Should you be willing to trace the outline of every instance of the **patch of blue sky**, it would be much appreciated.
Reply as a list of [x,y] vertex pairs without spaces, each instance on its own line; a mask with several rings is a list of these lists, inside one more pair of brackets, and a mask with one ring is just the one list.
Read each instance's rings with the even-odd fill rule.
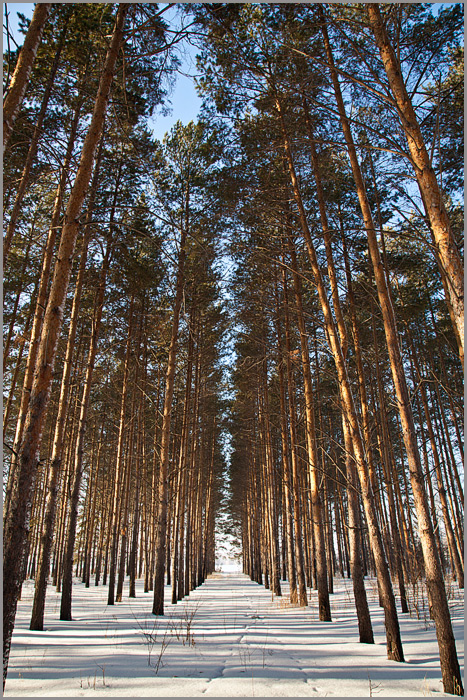
[[[180,63],[176,73],[174,86],[168,98],[168,104],[164,104],[164,110],[160,110],[149,120],[149,125],[157,139],[162,140],[166,132],[170,131],[173,125],[179,120],[185,125],[198,119],[202,101],[196,90],[195,79],[198,74],[196,59],[197,49],[185,38],[176,44],[175,51]],[[180,32],[189,25],[190,19],[182,14],[178,8],[172,8],[163,15],[164,20],[168,23],[170,33]]]
[[19,22],[18,13],[22,14],[27,18],[31,19],[34,9],[34,3],[16,3],[2,3],[3,15],[3,49],[5,50],[7,43],[7,36],[6,29],[7,21],[10,34],[13,40],[18,46],[22,45],[25,36],[19,31]]

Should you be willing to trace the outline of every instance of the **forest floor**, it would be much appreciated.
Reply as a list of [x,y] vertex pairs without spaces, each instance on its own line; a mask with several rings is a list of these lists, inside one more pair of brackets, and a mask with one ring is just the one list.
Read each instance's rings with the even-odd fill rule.
[[[26,581],[18,608],[4,697],[70,697],[93,696],[148,697],[194,697],[203,695],[221,697],[302,697],[313,696],[366,697],[443,695],[435,631],[420,597],[419,611],[399,616],[406,663],[387,661],[382,611],[378,605],[375,580],[366,581],[375,636],[375,645],[359,644],[351,581],[335,578],[335,593],[331,596],[333,622],[318,622],[316,592],[312,593],[310,605],[305,609],[291,606],[285,597],[273,599],[269,591],[238,573],[216,573],[176,606],[166,602],[166,616],[156,618],[150,614],[152,593],[143,593],[140,581],[136,598],[129,599],[126,582],[124,602],[107,607],[107,588],[93,586],[87,589],[77,581],[73,591],[73,622],[59,621],[60,595],[50,586],[48,591],[44,632],[35,632],[28,630],[34,583]],[[460,662],[463,668],[463,593],[450,584],[449,595]],[[166,600],[170,601],[170,590],[166,587]]]

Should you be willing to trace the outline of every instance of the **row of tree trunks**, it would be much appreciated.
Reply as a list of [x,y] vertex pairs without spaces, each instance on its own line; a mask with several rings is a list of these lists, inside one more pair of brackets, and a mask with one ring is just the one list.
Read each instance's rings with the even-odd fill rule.
[[417,513],[419,535],[422,547],[429,595],[437,631],[444,688],[448,692],[454,693],[455,688],[461,688],[462,684],[441,566],[435,540],[424,483],[424,479],[417,442],[413,417],[400,350],[394,309],[378,246],[373,218],[367,196],[348,119],[346,113],[333,56],[325,24],[321,28],[330,68],[332,80],[341,121],[368,241],[368,246],[382,314],[393,380],[396,393],[415,506]]
[[277,97],[276,105],[282,129],[284,144],[294,196],[299,213],[300,222],[318,292],[328,337],[338,376],[342,404],[351,435],[369,531],[371,544],[384,604],[388,658],[403,662],[403,654],[394,595],[379,525],[376,515],[373,492],[369,478],[368,469],[356,408],[345,361],[324,283],[309,229],[306,215],[295,170],[289,136],[287,132],[281,104]]
[[[317,616],[330,621],[335,575],[351,577],[361,643],[374,643],[364,576],[376,576],[380,605],[384,608],[389,659],[403,660],[396,605],[407,613],[427,573],[430,609],[440,600],[439,576],[463,586],[461,381],[454,337],[439,291],[443,283],[457,339],[461,337],[448,287],[457,285],[454,261],[431,217],[440,281],[428,262],[412,259],[392,230],[383,235],[388,220],[381,182],[391,182],[363,127],[359,145],[354,142],[325,25],[337,9],[310,8],[313,29],[297,37],[308,52],[312,40],[321,71],[315,77],[309,54],[302,52],[288,76],[286,67],[277,71],[275,38],[266,42],[264,70],[259,76],[246,51],[237,75],[248,75],[264,99],[258,101],[256,118],[238,127],[270,141],[254,158],[239,159],[239,182],[253,177],[249,196],[231,218],[243,224],[228,243],[238,269],[229,288],[234,302],[225,311],[216,261],[220,210],[240,201],[209,180],[215,167],[209,136],[203,141],[200,125],[176,126],[162,145],[140,136],[118,113],[125,71],[119,71],[111,115],[88,188],[98,135],[78,170],[59,246],[60,219],[71,182],[81,103],[90,95],[88,70],[80,62],[72,71],[77,108],[58,123],[65,136],[57,147],[57,167],[66,155],[53,210],[54,175],[46,172],[43,201],[35,201],[42,179],[31,183],[31,196],[14,198],[14,180],[24,189],[50,146],[39,120],[51,114],[47,101],[59,104],[54,82],[61,79],[61,56],[56,49],[65,13],[51,32],[56,72],[33,78],[32,119],[24,114],[24,146],[15,142],[8,175],[9,240],[15,241],[8,270],[5,376],[11,382],[4,420],[12,453],[6,496],[6,538],[22,538],[16,600],[25,577],[36,578],[31,629],[44,629],[44,603],[50,568],[57,590],[62,591],[62,619],[71,620],[72,575],[108,585],[109,604],[137,595],[137,579],[144,577],[144,592],[154,591],[153,614],[164,614],[164,587],[171,586],[173,605],[184,597],[215,568],[215,517],[225,507],[225,476],[231,469],[228,537],[239,535],[241,521],[244,572],[280,597],[289,581],[290,603],[303,606],[317,599]],[[398,70],[378,7],[368,12],[389,78],[386,101],[404,121],[411,118],[395,72]],[[436,615],[445,687],[461,693],[447,605]],[[161,165],[150,192],[135,150],[156,153]],[[233,313],[236,364],[228,380],[236,389],[227,398],[224,359],[233,357],[226,339]],[[284,21],[277,25],[278,34],[307,6],[296,6],[289,15],[279,6],[258,8],[265,21],[276,12]],[[79,261],[73,263],[81,207],[87,206]],[[329,109],[314,101],[321,88],[335,90]],[[420,177],[424,202],[443,195]],[[11,579],[6,576],[7,608],[12,612]],[[330,19],[328,27],[336,46],[339,27]],[[52,380],[53,368],[64,364],[61,382]],[[71,318],[68,336],[61,334],[61,318]],[[232,431],[231,465],[225,431]],[[365,41],[373,41],[364,13]],[[49,293],[52,259],[58,257]],[[117,9],[100,16],[111,22]],[[414,216],[424,226],[430,217]]]
[[79,121],[80,108],[76,107],[68,141],[67,149],[56,193],[51,220],[43,255],[39,287],[36,299],[34,317],[31,330],[26,368],[24,373],[20,407],[17,417],[13,456],[11,462],[5,498],[4,519],[5,524],[9,511],[11,494],[16,476],[17,462],[17,457],[22,441],[37,360],[47,301],[50,275],[57,236],[59,229],[62,205],[67,180]]
[[[44,318],[35,371],[21,445],[18,451],[18,472],[12,491],[10,508],[4,529],[5,542],[4,555],[4,682],[6,677],[12,634],[21,582],[21,572],[28,534],[31,500],[37,469],[38,455],[48,404],[58,339],[63,319],[63,307],[67,291],[78,228],[78,220],[90,181],[95,153],[102,131],[117,58],[123,37],[123,25],[130,6],[121,4],[118,9],[114,29],[104,65],[91,122],[83,146],[78,170],[68,202],[52,283]],[[45,5],[38,5],[36,9],[45,9]],[[11,116],[7,120],[11,125]]]

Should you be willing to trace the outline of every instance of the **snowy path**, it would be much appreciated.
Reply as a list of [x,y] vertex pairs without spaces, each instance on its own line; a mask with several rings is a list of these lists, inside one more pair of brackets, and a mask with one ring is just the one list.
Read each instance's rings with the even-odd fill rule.
[[[150,614],[152,594],[137,588],[137,597],[111,607],[106,606],[106,587],[85,589],[79,582],[74,588],[73,601],[74,622],[58,621],[60,597],[50,586],[47,601],[46,630],[42,633],[28,631],[33,588],[30,582],[25,583],[23,598],[19,605],[5,693],[5,697],[70,697],[93,696],[147,697],[230,697],[385,696],[406,696],[443,695],[435,634],[432,624],[400,614],[401,628],[406,664],[387,661],[382,615],[377,603],[374,582],[368,582],[376,645],[358,644],[356,619],[349,581],[336,580],[336,591],[332,598],[333,623],[320,623],[317,619],[316,593],[307,609],[292,608],[281,598],[271,599],[270,592],[240,574],[215,574],[183,601],[174,606],[167,604],[164,618],[155,618]],[[459,596],[453,603],[455,634],[463,664],[463,601]],[[168,587],[165,600],[171,600]]]

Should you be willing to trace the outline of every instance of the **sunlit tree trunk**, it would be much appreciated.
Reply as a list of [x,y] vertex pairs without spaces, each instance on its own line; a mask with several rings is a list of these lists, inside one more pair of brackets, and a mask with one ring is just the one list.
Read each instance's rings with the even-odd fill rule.
[[293,522],[294,514],[291,497],[291,485],[290,462],[287,434],[286,404],[283,367],[282,328],[280,313],[281,309],[276,280],[275,288],[276,302],[276,325],[277,347],[277,371],[279,378],[279,390],[281,421],[281,432],[282,466],[284,484],[283,505],[283,526],[285,530],[287,558],[286,559],[290,601],[293,605],[298,603],[297,581],[295,569]]
[[135,422],[134,418],[135,398],[135,392],[132,393],[132,404],[130,407],[130,416],[132,417],[129,427],[129,433],[125,447],[124,466],[124,478],[122,492],[123,501],[120,514],[119,528],[120,540],[120,552],[118,568],[117,583],[115,593],[115,602],[121,602],[123,597],[123,592],[125,572],[125,563],[127,558],[129,518],[129,509],[130,489],[134,458],[134,442]]
[[39,140],[43,130],[43,123],[51,93],[61,56],[68,27],[68,17],[66,17],[64,26],[60,34],[57,44],[54,60],[52,64],[42,99],[41,105],[26,159],[10,216],[4,240],[3,251],[4,268],[16,227],[17,220],[20,212],[24,196],[26,192],[32,167],[36,156]]
[[280,556],[278,532],[276,517],[277,512],[273,457],[269,402],[267,359],[264,355],[261,367],[261,384],[260,388],[261,394],[263,426],[263,435],[265,450],[264,477],[266,515],[268,523],[270,567],[270,580],[271,590],[274,595],[281,596],[280,573]]
[[29,345],[28,356],[24,376],[14,442],[14,452],[10,467],[4,505],[4,522],[8,516],[11,494],[16,476],[17,464],[17,457],[23,436],[26,418],[33,382],[47,301],[50,274],[57,235],[60,225],[60,220],[62,213],[62,204],[69,172],[79,120],[80,107],[76,107],[68,142],[67,148],[55,197],[53,210],[42,261],[39,286],[37,295]]
[[377,433],[380,444],[380,454],[383,476],[383,480],[386,485],[386,492],[389,508],[391,527],[391,536],[389,539],[388,548],[392,546],[394,555],[393,559],[399,585],[401,600],[401,609],[403,613],[409,612],[405,587],[403,568],[403,556],[399,525],[397,520],[392,481],[392,473],[390,467],[389,446],[391,439],[388,429],[383,387],[383,380],[381,374],[381,367],[378,344],[376,336],[376,330],[375,321],[373,318],[373,332],[376,376],[379,405],[380,418],[377,426]]
[[441,191],[422,134],[412,103],[403,79],[401,67],[387,33],[378,3],[369,3],[366,5],[371,26],[397,107],[399,118],[407,139],[412,162],[421,194],[430,222],[440,271],[446,296],[446,300],[458,343],[460,359],[463,367],[464,359],[464,272],[462,259],[455,241]]
[[[185,489],[185,480],[188,445],[188,437],[193,361],[193,333],[190,329],[188,340],[187,361],[185,392],[183,411],[181,440],[175,491],[174,534],[174,538],[172,550],[172,604],[175,604],[180,599],[179,594],[180,592],[179,579],[181,573],[180,568],[181,559],[180,554],[184,532],[183,522],[184,518],[184,502],[183,493]],[[189,327],[192,328],[193,322],[193,310],[190,314],[190,320]]]
[[343,415],[343,423],[347,485],[347,492],[348,510],[350,563],[353,589],[357,613],[359,632],[359,642],[373,644],[374,638],[364,582],[359,528],[360,524],[356,472],[354,462],[352,439],[346,423],[345,417]]
[[[97,446],[94,467],[91,476],[89,486],[92,502],[87,520],[88,522],[88,530],[86,544],[86,555],[85,568],[83,576],[83,582],[86,588],[90,588],[90,582],[92,570],[92,566],[91,561],[92,557],[93,545],[97,530],[98,496],[98,489],[101,466],[103,460],[104,444],[103,436],[104,432],[104,419],[101,422],[100,434],[97,440]],[[103,507],[102,501],[99,507]]]
[[93,212],[94,200],[99,178],[99,170],[102,144],[101,140],[92,183],[82,244],[81,256],[75,285],[75,289],[70,318],[70,322],[61,383],[52,454],[48,477],[46,510],[43,522],[42,537],[42,550],[36,577],[33,607],[30,625],[31,630],[42,630],[45,604],[47,581],[49,570],[58,491],[64,444],[65,428],[68,413],[70,384],[73,356],[81,302],[81,298],[87,259],[88,246],[91,236],[91,221]]
[[[137,434],[135,458],[135,482],[134,495],[133,518],[129,558],[128,566],[129,574],[129,597],[136,597],[137,560],[139,548],[140,568],[139,578],[142,573],[141,564],[144,557],[144,549],[142,540],[138,549],[139,531],[143,530],[142,515],[141,491],[143,471],[143,467],[146,462],[146,428],[144,412],[144,400],[147,389],[147,346],[145,328],[145,307],[143,298],[141,317],[140,337],[144,338],[141,362],[142,366],[141,388],[139,392],[139,401],[137,411]],[[140,539],[143,540],[143,534]]]
[[129,382],[130,364],[134,319],[134,296],[132,293],[129,309],[128,327],[123,372],[118,439],[113,500],[112,521],[109,535],[110,541],[109,581],[107,605],[115,605],[115,586],[121,512],[121,494],[124,488],[125,476],[125,431],[127,420],[126,416],[128,399],[130,389]]
[[[300,498],[300,477],[297,452],[298,448],[297,428],[296,424],[297,420],[295,401],[295,385],[291,358],[292,354],[290,332],[289,304],[287,287],[288,283],[285,265],[282,269],[283,294],[284,302],[286,355],[286,368],[288,391],[289,425],[291,449],[290,454],[292,469],[292,488],[295,555],[296,571],[298,588],[299,604],[304,607],[308,604],[306,589],[304,556],[303,552],[302,521]],[[327,610],[325,605],[322,611],[320,599],[319,604],[320,615]],[[324,566],[324,577],[320,580],[326,583],[326,570]],[[325,585],[324,591],[325,597],[327,592]],[[323,555],[325,551],[319,553]]]
[[184,596],[188,595],[192,589],[192,571],[193,549],[195,545],[193,529],[194,508],[193,495],[195,488],[195,479],[197,472],[197,465],[199,457],[198,422],[199,424],[200,410],[201,382],[201,358],[199,350],[199,342],[200,332],[199,319],[197,318],[195,325],[195,344],[197,349],[195,355],[195,367],[193,393],[193,402],[191,428],[191,451],[189,463],[187,464],[186,488],[184,493],[185,511],[185,530],[184,545],[180,548],[184,550]]
[[316,445],[316,435],[314,411],[314,401],[307,335],[303,310],[302,293],[295,248],[289,236],[289,245],[293,275],[296,310],[300,339],[301,358],[305,403],[305,424],[308,461],[308,471],[311,493],[312,522],[315,546],[315,556],[317,572],[319,619],[323,621],[331,621],[328,582],[328,573],[326,569],[326,552],[323,527],[323,514],[318,482],[318,457]]
[[3,102],[3,148],[5,149],[13,130],[14,124],[25,94],[31,72],[41,40],[44,27],[48,18],[52,3],[37,3],[22,47],[20,51],[13,75],[9,84],[6,96]]

